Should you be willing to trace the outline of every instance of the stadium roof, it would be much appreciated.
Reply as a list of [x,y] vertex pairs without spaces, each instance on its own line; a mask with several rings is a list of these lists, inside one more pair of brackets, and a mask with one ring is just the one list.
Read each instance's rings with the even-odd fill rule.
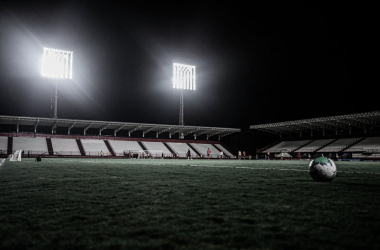
[[68,133],[69,135],[72,128],[83,128],[84,134],[85,136],[87,129],[99,129],[99,135],[101,135],[102,131],[106,129],[114,130],[114,137],[119,130],[127,130],[129,135],[136,131],[143,131],[143,138],[147,132],[156,132],[156,138],[160,133],[168,132],[170,137],[178,133],[183,133],[185,137],[186,135],[193,134],[194,138],[201,135],[206,134],[208,139],[209,137],[218,135],[219,139],[224,136],[241,131],[241,129],[231,128],[209,127],[193,126],[171,125],[155,124],[137,123],[121,122],[105,121],[85,120],[50,118],[32,117],[10,116],[0,116],[0,124],[8,124],[17,126],[17,132],[19,132],[19,125],[34,126],[34,132],[36,132],[38,126],[51,127],[53,132],[57,127],[63,127],[68,128]]
[[302,131],[310,132],[311,131],[320,131],[324,134],[325,130],[332,130],[337,133],[337,129],[347,130],[350,134],[353,126],[362,129],[364,133],[367,133],[367,127],[380,127],[380,111],[375,111],[373,112],[359,113],[355,114],[332,116],[299,120],[282,122],[274,123],[267,124],[255,125],[250,126],[250,129],[254,129],[277,134],[281,135],[283,134],[302,133]]

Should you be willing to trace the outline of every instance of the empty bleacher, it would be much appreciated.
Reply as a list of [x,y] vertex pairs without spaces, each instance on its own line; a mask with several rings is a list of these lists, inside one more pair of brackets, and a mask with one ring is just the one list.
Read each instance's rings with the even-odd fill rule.
[[46,138],[42,137],[13,137],[13,151],[19,150],[23,150],[24,152],[22,153],[27,154],[25,153],[34,154],[47,154],[48,152],[47,144],[46,142]]
[[91,139],[82,139],[81,141],[86,154],[86,156],[100,156],[100,154],[101,150],[104,154],[104,156],[108,156],[109,155],[109,151],[106,145],[103,140]]
[[[193,158],[198,158],[200,153],[204,158],[207,157],[207,149],[210,148],[212,158],[218,158],[222,150],[226,156],[232,157],[234,156],[219,143],[215,146],[211,143],[203,143],[177,142],[175,141],[167,142],[148,140],[139,141],[137,140],[123,140],[125,139],[109,140],[108,138],[92,137],[94,136],[85,137],[54,135],[47,136],[36,134],[32,136],[29,134],[20,134],[16,136],[13,134],[11,135],[4,135],[0,136],[0,154],[6,155],[9,147],[14,150],[24,150],[24,154],[28,154],[38,155],[42,154],[46,157],[68,157],[99,156],[102,150],[104,156],[108,156],[110,149],[115,152],[115,156],[124,158],[129,151],[136,154],[141,153],[146,148],[150,154],[156,153],[161,157],[163,152],[164,157],[173,157],[173,152],[178,154],[179,158],[185,158],[189,148]],[[49,155],[49,149],[48,142],[51,142],[51,151]],[[9,138],[12,138],[13,145],[9,145]],[[109,142],[109,147],[106,146],[105,139]],[[82,146],[80,148],[78,144]]]
[[211,152],[210,157],[211,158],[219,158],[220,154],[220,151],[217,149],[211,144],[193,143],[191,143],[192,146],[205,157],[207,157],[207,151],[209,148]]
[[[150,153],[151,154],[157,154],[159,150],[160,152],[162,149],[162,153],[164,154],[164,157],[171,157],[172,155],[172,154],[166,146],[161,142],[154,142],[142,141],[142,143],[145,147],[147,150],[151,150]],[[157,155],[155,156],[159,156],[161,155]]]
[[325,145],[333,141],[335,139],[323,139],[319,140],[315,140],[300,148],[294,151],[294,152],[298,153],[299,152],[314,152],[316,151]]
[[363,140],[354,145],[353,146],[346,149],[342,152],[372,152],[376,153],[380,151],[380,137],[369,137],[371,138],[366,138]]
[[197,153],[193,151],[186,143],[180,143],[168,142],[167,145],[176,153],[178,153],[179,157],[186,157],[187,152],[189,148],[190,148],[191,155],[195,158],[197,155]]
[[69,139],[55,138],[51,138],[52,145],[53,147],[54,155],[81,155],[78,145],[75,139]]
[[220,144],[215,145],[213,144],[217,149],[222,151],[223,153],[229,157],[229,158],[234,157],[234,155],[230,153],[227,149]]
[[291,152],[304,145],[311,141],[309,140],[303,140],[301,141],[283,141],[263,151],[263,153],[267,153],[268,152],[272,153]]
[[7,154],[8,141],[8,137],[2,136],[0,136],[0,154]]
[[380,137],[349,137],[351,138],[325,139],[310,140],[308,141],[304,140],[300,141],[284,141],[259,152],[266,155],[268,152],[276,154],[288,152],[294,157],[297,153],[300,154],[307,153],[312,154],[318,155],[318,153],[328,153],[331,157],[335,157],[343,159],[351,159],[374,160],[380,159]]
[[326,146],[316,152],[326,152],[337,153],[348,147],[354,143],[361,138],[342,138],[344,139],[339,139]]
[[125,151],[127,154],[130,150],[132,152],[137,152],[143,150],[137,141],[131,141],[113,140],[109,140],[109,142],[114,151],[116,156],[123,156]]

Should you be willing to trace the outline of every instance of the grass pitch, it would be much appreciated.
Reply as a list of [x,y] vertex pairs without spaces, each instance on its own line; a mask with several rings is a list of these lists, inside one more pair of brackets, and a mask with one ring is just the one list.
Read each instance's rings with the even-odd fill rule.
[[208,160],[165,160],[93,159],[43,159],[41,163],[30,159],[23,159],[21,163],[6,161],[0,168],[0,249],[380,249],[380,163],[336,162],[339,174],[331,183],[314,182],[308,172],[308,161]]

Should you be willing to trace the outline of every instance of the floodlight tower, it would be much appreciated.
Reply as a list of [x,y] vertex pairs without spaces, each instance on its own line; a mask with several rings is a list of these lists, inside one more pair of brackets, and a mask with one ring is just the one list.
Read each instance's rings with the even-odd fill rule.
[[[184,125],[184,110],[183,95],[183,91],[184,89],[191,90],[195,90],[196,88],[196,75],[195,66],[194,66],[175,63],[173,65],[173,88],[176,88],[180,90],[180,104],[179,121],[179,125]],[[180,139],[184,139],[184,134],[180,132]]]
[[58,97],[57,84],[57,79],[72,79],[73,52],[71,51],[61,50],[49,48],[44,48],[42,63],[42,68],[41,72],[42,76],[56,79],[55,84],[55,90],[54,113],[53,118],[57,118],[57,101]]

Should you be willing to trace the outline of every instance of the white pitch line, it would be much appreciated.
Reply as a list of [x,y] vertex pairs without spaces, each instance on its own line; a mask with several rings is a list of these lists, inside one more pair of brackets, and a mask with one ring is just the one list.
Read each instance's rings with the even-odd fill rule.
[[214,168],[231,168],[228,166],[215,166],[201,165],[196,165],[199,166],[207,167]]
[[[248,169],[257,170],[272,170],[289,171],[300,171],[302,172],[307,171],[308,173],[308,170],[292,169],[284,169],[268,168],[261,168],[245,167],[235,167],[238,168]],[[338,169],[337,173],[341,173],[358,174],[371,174],[380,175],[380,173],[366,172],[355,172],[343,171],[339,171]]]
[[366,172],[357,172],[343,171],[337,171],[338,173],[342,173],[357,174],[371,174],[380,175],[380,173]]
[[260,170],[273,170],[288,171],[308,171],[308,170],[292,169],[285,169],[269,168],[262,168],[246,167],[235,167],[239,169],[240,168],[245,169]]
[[[176,163],[171,163],[163,164],[165,163],[152,164],[158,166],[163,165],[168,166],[172,165],[177,166],[192,166],[199,167],[220,168],[232,168],[241,169],[262,170],[269,170],[286,171],[307,172],[308,172],[308,170],[298,169],[286,169],[280,168],[282,169],[274,168],[267,168],[249,167],[245,167],[225,166],[220,166],[200,165],[194,165],[180,164]],[[336,171],[339,173],[358,174],[367,174],[380,175],[380,173],[366,172],[362,172],[342,171],[338,171],[340,170]],[[94,163],[102,163],[102,160],[106,160],[104,159],[96,159],[92,161],[86,160],[81,162]],[[0,161],[0,166],[4,163],[5,159],[1,160],[3,161]],[[76,161],[74,160],[65,160],[68,161]],[[115,164],[120,164],[117,162],[115,162]]]

